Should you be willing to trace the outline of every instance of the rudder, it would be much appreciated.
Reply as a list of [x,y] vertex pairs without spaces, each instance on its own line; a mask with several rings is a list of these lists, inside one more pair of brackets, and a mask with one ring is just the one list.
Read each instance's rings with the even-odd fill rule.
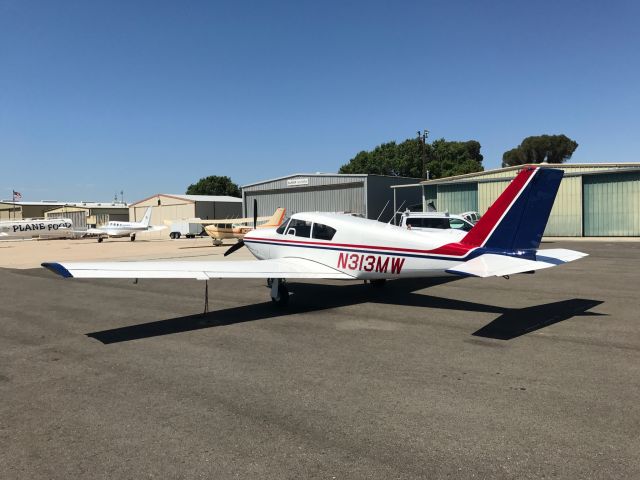
[[461,243],[470,246],[504,250],[533,249],[538,248],[552,208],[564,171],[559,169],[533,167],[529,167],[524,169],[518,174],[475,226],[463,239]]

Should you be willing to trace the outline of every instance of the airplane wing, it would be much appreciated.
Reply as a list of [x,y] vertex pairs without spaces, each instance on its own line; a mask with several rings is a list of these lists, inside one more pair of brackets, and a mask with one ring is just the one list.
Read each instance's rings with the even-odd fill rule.
[[42,266],[63,277],[68,278],[188,278],[203,280],[218,278],[282,278],[286,279],[299,278],[344,279],[353,279],[354,277],[328,266],[314,261],[298,258],[285,258],[281,259],[241,261],[207,261],[203,262],[189,261],[158,262],[152,261],[76,263],[42,263]]
[[503,255],[489,254],[484,254],[446,270],[449,273],[457,274],[465,276],[475,276],[483,278],[493,276],[502,276],[533,271],[547,268],[555,266],[582,258],[588,255],[584,253],[565,249],[536,250],[536,260],[531,260]]
[[[243,223],[252,224],[254,220],[253,217],[246,217],[244,218],[235,218],[213,219],[188,219],[183,221],[190,223],[206,225],[215,224],[241,224]],[[271,216],[264,216],[256,218],[258,222],[263,222],[268,220],[272,218]],[[173,222],[166,220],[165,223],[171,224]]]

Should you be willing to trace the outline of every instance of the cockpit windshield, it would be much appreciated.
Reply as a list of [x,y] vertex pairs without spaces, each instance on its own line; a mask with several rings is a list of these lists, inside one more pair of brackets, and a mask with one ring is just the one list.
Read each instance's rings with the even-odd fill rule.
[[277,228],[276,232],[279,234],[284,234],[285,231],[290,219],[289,217],[285,217],[282,222],[280,226]]

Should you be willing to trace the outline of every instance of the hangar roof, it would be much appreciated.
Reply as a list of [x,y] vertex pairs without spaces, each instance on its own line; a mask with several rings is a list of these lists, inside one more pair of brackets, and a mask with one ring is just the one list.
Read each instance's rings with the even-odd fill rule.
[[65,206],[95,208],[100,207],[109,208],[128,208],[129,205],[125,203],[115,202],[72,202],[50,201],[18,201],[14,202],[11,200],[1,200],[0,203],[5,204],[12,204],[24,206],[42,206],[61,207]]
[[260,181],[248,184],[242,185],[241,188],[249,187],[277,181],[295,177],[378,177],[399,178],[397,179],[406,178],[410,178],[412,177],[391,176],[387,175],[369,174],[351,174],[329,173],[323,173],[318,172],[314,173],[298,173],[270,179]]
[[152,198],[160,196],[174,198],[184,200],[191,203],[200,202],[217,202],[221,203],[225,202],[230,203],[242,203],[242,199],[238,197],[226,196],[204,195],[171,194],[158,193],[133,203],[129,206],[134,206],[144,202]]
[[591,163],[569,164],[550,164],[546,163],[538,164],[524,164],[470,173],[466,174],[423,181],[415,184],[394,185],[390,188],[418,187],[424,185],[434,185],[443,183],[470,182],[481,180],[507,179],[512,177],[518,170],[528,167],[557,168],[565,170],[565,176],[585,175],[592,174],[634,170],[640,169],[640,163],[636,162],[629,162],[627,163]]

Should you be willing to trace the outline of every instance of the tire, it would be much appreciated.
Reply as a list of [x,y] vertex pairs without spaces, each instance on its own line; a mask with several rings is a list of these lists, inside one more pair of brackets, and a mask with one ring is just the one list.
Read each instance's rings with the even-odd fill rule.
[[134,235],[131,235],[130,240],[132,242],[134,242],[136,238],[136,237],[135,233]]
[[98,237],[98,243],[102,243],[104,239],[102,237]]
[[175,232],[175,237],[176,239],[180,239],[181,237],[181,233],[179,232]]
[[171,232],[170,235],[170,239],[175,239],[175,232]]

